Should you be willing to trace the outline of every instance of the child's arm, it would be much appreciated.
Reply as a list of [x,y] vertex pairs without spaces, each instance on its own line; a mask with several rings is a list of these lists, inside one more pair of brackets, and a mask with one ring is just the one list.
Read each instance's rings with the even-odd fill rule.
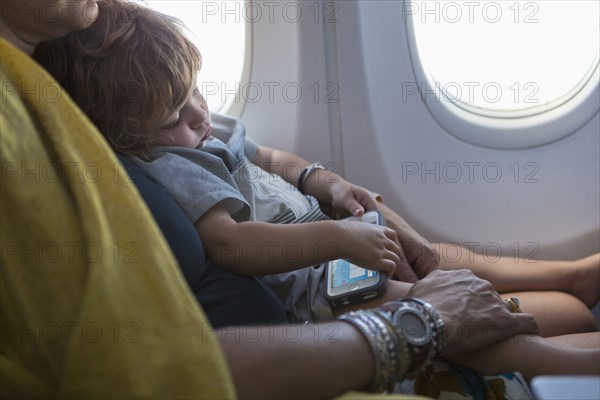
[[[332,206],[336,211],[353,215],[361,215],[367,210],[378,209],[377,203],[370,191],[347,181],[332,171],[316,169],[304,180],[304,193],[314,196],[319,202]],[[299,173],[311,163],[294,154],[260,145],[251,161],[265,170],[278,175],[290,183],[297,187]]]
[[396,244],[396,233],[388,228],[366,223],[350,221],[322,221],[300,224],[273,224],[261,222],[235,222],[223,206],[217,204],[196,221],[195,226],[204,243],[208,257],[215,263],[223,268],[239,274],[252,276],[279,273],[319,264],[333,259],[344,258],[358,265],[390,274],[394,273],[400,260],[400,247]]
[[[396,232],[404,253],[395,277],[403,281],[414,283],[417,279],[417,275],[421,278],[437,267],[439,262],[437,254],[432,245],[415,231],[403,218],[391,209],[383,204],[377,203],[370,191],[360,186],[350,183],[331,171],[314,170],[304,183],[304,192],[316,197],[321,203],[331,205],[335,211],[355,215],[361,215],[367,210],[378,209],[384,213],[386,224]],[[258,151],[251,161],[270,172],[278,174],[291,183],[297,186],[298,174],[310,163],[300,157],[293,154],[259,145]]]

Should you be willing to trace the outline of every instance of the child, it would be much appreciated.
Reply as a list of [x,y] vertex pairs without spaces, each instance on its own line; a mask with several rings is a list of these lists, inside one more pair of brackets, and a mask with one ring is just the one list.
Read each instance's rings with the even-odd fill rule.
[[[285,303],[288,312],[299,320],[322,320],[332,318],[333,314],[324,299],[324,263],[332,259],[345,258],[356,264],[393,275],[404,256],[397,237],[405,237],[407,230],[401,230],[401,218],[388,212],[396,230],[364,223],[331,220],[319,209],[319,203],[332,206],[335,210],[355,215],[379,206],[370,192],[293,154],[258,145],[245,138],[242,125],[236,119],[210,115],[206,102],[195,86],[195,77],[201,65],[200,53],[183,35],[176,20],[136,4],[108,0],[99,2],[101,14],[92,28],[66,36],[59,45],[38,46],[37,58],[53,73],[102,132],[116,150],[128,154],[168,189],[187,214],[205,243],[208,256],[216,264],[239,274],[264,276]],[[506,341],[492,346],[478,354],[461,356],[458,361],[485,373],[492,373],[517,368],[527,376],[543,373],[598,373],[598,334],[536,340],[532,343]],[[598,254],[572,264],[542,263],[532,272],[520,272],[516,265],[508,265],[509,276],[506,280],[494,265],[491,272],[484,270],[484,260],[469,253],[466,263],[508,291],[520,290],[521,273],[525,282],[538,281],[548,285],[531,289],[573,291],[593,304],[600,295],[596,284],[600,269]],[[585,306],[573,296],[562,292],[511,293],[521,298],[523,309],[536,315],[543,337],[595,330],[595,321]],[[408,283],[390,280],[385,297],[359,305],[366,308],[406,295],[410,287]],[[563,275],[575,278],[581,273],[587,284],[577,288],[564,280]],[[513,356],[522,352],[535,355],[519,362]],[[538,296],[544,307],[523,300]],[[483,362],[481,353],[491,356]],[[510,264],[510,260],[502,260],[500,265]]]

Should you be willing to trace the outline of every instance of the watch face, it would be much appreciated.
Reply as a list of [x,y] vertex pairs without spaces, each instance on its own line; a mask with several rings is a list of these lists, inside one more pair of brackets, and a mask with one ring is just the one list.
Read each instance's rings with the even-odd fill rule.
[[423,346],[428,344],[432,339],[432,332],[430,327],[424,321],[422,317],[412,310],[398,310],[394,316],[394,325],[399,328],[406,338],[407,342],[415,346]]

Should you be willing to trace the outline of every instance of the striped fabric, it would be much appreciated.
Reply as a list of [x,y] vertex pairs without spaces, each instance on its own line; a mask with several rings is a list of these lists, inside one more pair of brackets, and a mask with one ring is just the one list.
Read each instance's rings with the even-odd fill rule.
[[330,218],[321,211],[319,204],[316,198],[312,196],[306,196],[311,204],[311,208],[309,212],[297,218],[291,210],[281,215],[277,218],[270,222],[281,224],[296,224],[303,223],[326,220]]

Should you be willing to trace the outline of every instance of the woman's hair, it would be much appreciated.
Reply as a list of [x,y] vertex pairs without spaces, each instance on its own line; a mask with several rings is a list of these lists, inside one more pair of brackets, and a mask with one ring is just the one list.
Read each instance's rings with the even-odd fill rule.
[[121,0],[98,0],[99,16],[92,26],[84,30],[71,33],[62,38],[42,43],[37,46],[34,58],[55,77],[108,140],[115,150],[127,154],[144,155],[152,143],[151,131],[167,118],[169,114],[183,105],[192,89],[202,62],[199,51],[183,34],[184,25],[178,20],[153,10],[142,4]]

